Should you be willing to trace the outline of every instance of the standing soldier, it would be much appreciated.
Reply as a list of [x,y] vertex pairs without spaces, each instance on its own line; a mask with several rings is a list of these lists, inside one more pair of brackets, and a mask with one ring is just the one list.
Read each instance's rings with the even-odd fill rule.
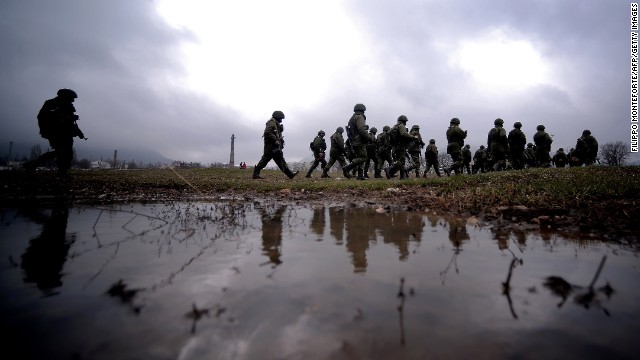
[[536,153],[534,145],[532,143],[528,143],[524,153],[524,158],[526,163],[528,167],[537,167],[538,165],[536,158]]
[[56,97],[45,101],[37,116],[40,133],[41,136],[49,141],[50,146],[53,150],[42,155],[35,160],[27,163],[24,166],[27,171],[34,171],[37,167],[50,161],[56,158],[57,171],[59,176],[63,177],[67,177],[73,158],[73,138],[77,136],[81,139],[86,139],[76,122],[79,118],[73,105],[77,95],[72,89],[59,89]]
[[344,129],[342,127],[338,127],[335,132],[330,138],[331,142],[330,153],[330,157],[329,161],[323,170],[322,178],[329,178],[328,172],[337,160],[341,168],[347,165],[344,157],[345,151],[345,144],[343,136]]
[[494,127],[489,131],[487,143],[488,145],[488,149],[491,154],[493,162],[493,170],[497,171],[506,169],[506,157],[508,142],[506,131],[503,127],[504,121],[499,118],[494,121]]
[[363,165],[367,158],[366,145],[370,139],[366,128],[366,117],[364,113],[366,109],[365,105],[361,104],[356,104],[354,107],[354,113],[348,122],[347,133],[350,143],[353,155],[353,158],[350,164],[342,168],[344,177],[349,179],[352,177],[349,173],[352,169],[357,169],[358,173],[357,180],[365,180],[363,173]]
[[522,125],[519,121],[513,124],[514,128],[511,130],[508,136],[509,149],[511,165],[516,170],[524,168],[525,161],[524,160],[524,154],[526,143],[526,138],[525,134],[521,130]]
[[431,166],[433,166],[435,172],[438,177],[442,177],[439,171],[438,150],[434,139],[429,139],[429,145],[427,145],[425,153],[425,159],[426,167],[422,177],[426,178]]
[[471,164],[472,156],[469,143],[463,147],[461,151],[463,167],[463,173],[464,173],[465,168],[468,174],[472,174],[471,167],[470,162]]
[[462,164],[461,148],[464,146],[464,140],[467,136],[467,132],[465,129],[464,131],[459,127],[460,121],[458,118],[452,118],[450,121],[450,125],[446,132],[447,141],[448,141],[447,149],[447,153],[451,156],[453,163],[450,167],[444,170],[448,177],[453,170],[457,174],[461,174]]
[[267,121],[263,135],[264,141],[264,152],[262,157],[258,163],[254,168],[253,179],[264,179],[260,176],[260,172],[267,164],[272,158],[280,170],[292,180],[298,173],[298,171],[292,172],[288,167],[283,155],[284,140],[282,135],[283,129],[282,121],[285,117],[282,111],[277,110],[273,112],[271,119]]
[[413,125],[409,133],[411,135],[417,139],[412,142],[410,142],[407,149],[411,159],[412,166],[406,170],[408,171],[415,170],[416,178],[420,177],[421,157],[421,152],[425,145],[420,133],[420,129],[419,125]]
[[376,134],[377,132],[377,128],[373,127],[369,131],[369,135],[370,139],[366,147],[367,153],[367,158],[365,162],[364,171],[364,178],[369,178],[368,173],[370,165],[370,162],[373,162],[374,170],[374,175],[379,173],[378,167],[377,144]]
[[393,165],[392,148],[389,135],[390,127],[388,126],[384,126],[383,131],[378,137],[376,142],[377,148],[377,155],[378,161],[377,168],[375,176],[377,178],[382,178],[381,172],[384,167],[384,162],[386,161],[389,167]]
[[563,148],[559,148],[552,158],[553,164],[554,162],[555,167],[559,168],[563,168],[569,163],[569,159]]
[[397,120],[397,124],[390,131],[390,137],[393,150],[394,164],[390,167],[384,169],[388,179],[394,177],[396,172],[400,171],[400,179],[406,178],[406,171],[405,166],[407,149],[410,144],[411,143],[418,139],[408,132],[406,126],[408,119],[405,115],[400,115]]
[[314,157],[314,161],[311,167],[306,175],[306,178],[312,178],[311,174],[316,168],[320,164],[322,164],[321,170],[327,165],[327,161],[325,160],[326,144],[324,137],[326,133],[322,130],[320,130],[314,140],[310,143],[310,147],[313,153]]
[[536,146],[536,156],[539,166],[544,168],[552,166],[550,165],[551,159],[549,153],[551,149],[551,145],[553,141],[551,137],[545,130],[545,125],[538,125],[536,134],[534,136],[534,142]]
[[575,149],[578,157],[580,161],[580,164],[584,163],[584,165],[589,166],[594,164],[596,160],[598,149],[598,143],[596,139],[591,134],[590,130],[584,130],[581,137],[577,141]]
[[484,145],[481,145],[477,151],[474,154],[473,158],[474,164],[473,169],[474,167],[474,173],[479,172],[484,173],[486,172],[487,156]]

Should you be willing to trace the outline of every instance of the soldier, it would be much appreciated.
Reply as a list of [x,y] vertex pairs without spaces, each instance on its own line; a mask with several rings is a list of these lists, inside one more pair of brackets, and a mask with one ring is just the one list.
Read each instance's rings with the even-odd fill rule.
[[79,118],[73,103],[77,97],[76,92],[70,89],[59,89],[56,97],[45,101],[37,116],[40,133],[41,136],[49,141],[50,146],[53,150],[46,153],[34,160],[25,164],[24,167],[27,171],[34,171],[38,167],[56,158],[57,172],[60,177],[67,177],[73,157],[73,138],[77,136],[81,139],[86,139],[83,133],[79,128],[76,122]]
[[433,166],[435,172],[438,177],[442,177],[439,170],[438,151],[436,144],[436,142],[433,138],[429,140],[429,145],[427,145],[425,153],[425,159],[426,167],[422,177],[426,178],[431,166]]
[[364,178],[369,178],[368,173],[370,165],[370,162],[373,162],[374,170],[374,175],[379,173],[378,167],[377,144],[376,134],[377,132],[377,128],[373,127],[369,131],[369,135],[370,139],[366,147],[367,153],[367,158],[365,162],[364,171]]
[[571,148],[568,154],[569,162],[569,167],[581,166],[582,165],[579,158],[575,148]]
[[463,173],[465,168],[468,174],[472,174],[470,163],[471,163],[472,157],[469,144],[468,144],[463,147],[461,152],[462,156],[463,168]]
[[598,143],[596,139],[591,134],[591,130],[584,130],[581,137],[577,141],[575,149],[581,164],[584,163],[585,166],[589,166],[594,164],[596,160],[598,149]]
[[285,117],[282,111],[277,110],[273,112],[272,117],[266,123],[263,135],[264,141],[264,149],[262,158],[254,168],[253,175],[253,179],[264,179],[260,176],[260,172],[267,164],[272,158],[280,170],[292,180],[298,173],[298,171],[292,172],[289,168],[283,156],[284,139],[282,135],[283,129],[282,121]]
[[392,166],[393,164],[392,148],[389,135],[390,127],[388,126],[383,126],[383,131],[378,137],[376,142],[377,146],[377,155],[378,161],[377,168],[375,176],[377,178],[382,178],[381,172],[384,167],[384,162],[387,162],[388,166]]
[[551,145],[553,141],[551,137],[545,130],[545,125],[538,125],[536,134],[534,136],[534,142],[536,145],[536,156],[538,163],[539,167],[551,167],[551,158],[549,154],[551,149]]
[[397,120],[397,124],[390,131],[391,142],[393,147],[394,164],[390,167],[384,169],[388,179],[394,177],[396,172],[400,171],[400,179],[404,179],[407,177],[405,166],[407,150],[408,146],[413,142],[417,140],[417,136],[411,135],[407,130],[406,125],[408,118],[404,115],[400,115]]
[[447,148],[447,153],[451,156],[453,163],[450,167],[444,170],[448,177],[453,170],[457,174],[462,174],[462,162],[461,149],[464,145],[464,140],[467,136],[467,132],[465,129],[464,131],[459,127],[460,121],[458,118],[452,118],[450,121],[450,125],[446,132],[447,139],[448,143]]
[[525,161],[524,160],[524,154],[526,143],[526,138],[525,134],[521,130],[522,125],[519,121],[513,124],[514,128],[511,130],[508,136],[509,154],[512,168],[517,170],[524,168]]
[[504,121],[499,118],[494,121],[494,127],[488,132],[487,148],[492,157],[493,162],[493,170],[497,171],[506,169],[506,157],[508,145],[508,140],[506,131],[503,127]]
[[356,104],[354,107],[354,113],[350,119],[347,126],[347,133],[349,140],[351,149],[353,154],[353,158],[350,164],[342,168],[344,177],[349,179],[352,177],[349,173],[352,169],[357,169],[358,173],[357,180],[365,180],[363,173],[363,165],[367,158],[366,145],[370,139],[366,127],[366,117],[364,113],[366,109],[365,105],[361,104]]
[[482,173],[486,172],[487,156],[484,145],[481,145],[478,150],[474,153],[473,159],[474,163],[473,170],[474,173],[480,172]]
[[310,143],[310,147],[314,155],[314,161],[307,174],[306,173],[306,178],[312,178],[311,174],[316,168],[320,164],[322,164],[321,170],[327,165],[327,161],[325,160],[326,144],[324,137],[326,133],[322,130],[320,130],[314,140]]
[[407,150],[410,156],[412,166],[406,170],[408,172],[414,169],[416,178],[420,177],[421,157],[421,152],[425,145],[420,133],[420,129],[419,125],[413,125],[409,133],[417,139],[409,143]]
[[552,158],[553,164],[558,168],[563,168],[569,163],[569,159],[563,148],[559,148]]
[[537,167],[538,163],[536,159],[536,153],[534,145],[532,143],[528,143],[524,153],[524,158],[526,163],[528,167]]
[[346,166],[345,153],[345,144],[343,136],[344,129],[342,127],[338,127],[335,132],[330,138],[331,142],[330,153],[330,158],[328,163],[323,169],[322,178],[329,178],[328,172],[337,160],[341,168]]

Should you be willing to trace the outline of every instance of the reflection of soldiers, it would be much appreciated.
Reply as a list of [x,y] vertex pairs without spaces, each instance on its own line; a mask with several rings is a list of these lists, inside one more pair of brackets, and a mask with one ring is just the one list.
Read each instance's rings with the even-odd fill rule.
[[263,254],[269,258],[269,261],[275,265],[278,265],[282,263],[281,257],[282,255],[282,217],[286,209],[286,205],[281,205],[271,214],[268,213],[267,209],[261,209],[262,231],[262,236]]
[[459,127],[460,121],[458,118],[452,118],[450,121],[450,127],[446,130],[446,135],[448,143],[447,148],[447,153],[451,156],[453,164],[449,168],[445,169],[445,173],[449,176],[453,170],[456,174],[462,174],[462,160],[461,149],[464,145],[464,140],[467,135],[467,131],[464,131]]
[[345,221],[346,237],[346,246],[347,250],[352,256],[352,261],[354,268],[354,272],[365,272],[368,265],[367,261],[366,252],[369,247],[369,241],[371,238],[375,238],[375,228],[370,220],[371,216],[360,216],[359,212],[366,211],[365,209],[352,209],[346,213]]
[[78,116],[75,112],[74,101],[78,96],[73,90],[67,89],[60,89],[57,93],[57,97],[45,101],[37,116],[41,136],[49,141],[50,146],[53,150],[42,155],[34,161],[25,164],[25,168],[29,171],[33,171],[38,167],[56,158],[56,163],[59,175],[66,176],[67,172],[70,168],[73,157],[73,138],[77,136],[81,139],[85,139],[84,135],[77,125]]
[[407,260],[410,253],[409,248],[411,240],[420,243],[424,225],[422,215],[411,212],[395,212],[387,214],[376,214],[375,228],[379,230],[385,244],[391,243],[397,247],[399,254],[399,260],[403,261]]
[[[21,266],[24,272],[24,277],[23,279],[25,283],[35,283],[40,290],[47,295],[53,295],[52,289],[62,286],[62,269],[65,262],[70,247],[74,239],[67,239],[66,232],[69,210],[66,205],[59,205],[52,209],[51,216],[43,219],[43,225],[41,234],[37,237],[31,240],[30,243],[22,257]],[[34,217],[35,222],[39,220]]]
[[462,244],[466,241],[470,239],[466,226],[466,220],[462,218],[452,218],[447,221],[449,225],[449,240],[453,245],[456,253],[462,251]]
[[545,130],[545,125],[537,125],[537,131],[533,138],[536,146],[535,148],[536,152],[536,158],[540,167],[551,167],[551,158],[549,154],[551,149],[551,145],[553,141],[551,137]]
[[335,239],[337,245],[342,245],[344,239],[345,216],[345,212],[344,208],[340,207],[329,207],[330,229],[330,233]]
[[266,166],[270,160],[274,160],[280,170],[291,179],[296,176],[298,172],[292,172],[289,168],[283,156],[284,139],[282,135],[283,129],[282,121],[285,117],[282,111],[274,111],[271,119],[267,121],[263,135],[264,141],[264,150],[262,158],[254,168],[253,177],[255,179],[262,179],[259,172]]
[[364,113],[366,109],[365,105],[361,104],[356,104],[354,107],[354,113],[348,122],[347,133],[353,153],[353,158],[350,164],[342,168],[344,177],[347,178],[351,178],[350,171],[356,169],[358,173],[357,180],[364,180],[363,171],[363,166],[367,158],[367,153],[366,146],[370,139],[369,133],[367,132],[366,125],[366,117]]
[[330,138],[331,142],[330,153],[330,157],[329,161],[325,167],[324,166],[322,177],[327,178],[329,177],[328,172],[337,160],[341,168],[346,166],[345,153],[345,144],[343,136],[344,129],[342,127],[338,127],[336,131]]
[[325,210],[324,205],[320,207],[313,207],[313,215],[310,224],[310,229],[322,239],[324,234],[325,218]]
[[425,169],[423,175],[426,178],[429,171],[432,165],[434,169],[437,176],[442,177],[439,170],[438,151],[436,144],[435,139],[430,139],[425,152]]
[[310,145],[312,151],[314,155],[314,161],[307,174],[306,173],[306,178],[311,178],[311,174],[316,168],[320,164],[322,164],[321,169],[327,166],[327,162],[325,158],[326,147],[327,149],[326,143],[324,139],[325,133],[324,131],[320,130],[318,134]]

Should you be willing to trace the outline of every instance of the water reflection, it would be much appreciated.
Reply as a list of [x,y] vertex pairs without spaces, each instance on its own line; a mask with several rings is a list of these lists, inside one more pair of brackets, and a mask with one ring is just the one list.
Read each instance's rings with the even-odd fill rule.
[[270,262],[275,266],[282,264],[282,247],[283,215],[287,207],[286,205],[277,205],[272,207],[270,206],[261,207],[259,210],[261,215],[262,227],[262,248],[263,254],[267,256]]
[[50,215],[36,209],[30,209],[22,213],[34,222],[42,225],[42,231],[38,236],[30,240],[29,244],[22,256],[21,266],[24,275],[23,279],[25,283],[35,283],[45,296],[57,295],[55,289],[62,286],[62,270],[67,258],[69,250],[75,239],[73,235],[67,236],[67,223],[69,215],[69,207],[65,204],[58,204],[51,211]]
[[345,220],[346,216],[344,207],[329,207],[330,229],[330,234],[335,240],[336,245],[342,245],[344,241],[344,232]]
[[322,240],[324,235],[325,221],[325,206],[317,206],[313,208],[313,212],[310,224],[310,228],[312,232],[318,236],[318,240]]
[[369,248],[369,241],[375,241],[375,224],[372,216],[367,216],[359,210],[355,208],[350,208],[345,219],[346,243],[346,249],[351,255],[352,263],[354,268],[353,271],[357,273],[365,272],[368,265],[366,252]]

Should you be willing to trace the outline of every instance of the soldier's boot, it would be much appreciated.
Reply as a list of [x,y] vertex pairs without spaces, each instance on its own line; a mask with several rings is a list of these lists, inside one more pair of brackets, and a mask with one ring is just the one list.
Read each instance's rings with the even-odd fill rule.
[[323,168],[323,172],[322,173],[321,178],[330,178],[330,177],[327,172],[327,171],[328,170]]
[[445,168],[443,169],[446,175],[449,176],[450,176],[451,172],[451,169],[453,168]]
[[255,179],[264,179],[264,178],[260,176],[260,173],[261,169],[260,169],[255,166],[254,165],[254,169],[252,178]]
[[365,177],[364,172],[364,170],[362,169],[358,169],[358,173],[357,180],[367,180],[368,177]]
[[383,178],[382,174],[381,176],[381,171],[380,169],[376,169],[375,172],[375,173],[374,177],[377,178]]
[[423,173],[423,176],[421,177],[426,178],[427,176],[427,172],[426,169]]
[[437,167],[433,168],[435,169],[435,172],[438,177],[442,177],[441,176],[439,169]]
[[312,174],[311,176],[313,170],[310,169],[306,175],[305,177],[308,178],[312,178]]
[[292,179],[300,172],[298,171],[292,172],[289,168],[285,168],[285,174],[290,178],[288,179]]
[[352,166],[351,165],[347,165],[343,167],[342,168],[344,178],[351,179],[351,175],[348,173],[352,170]]

